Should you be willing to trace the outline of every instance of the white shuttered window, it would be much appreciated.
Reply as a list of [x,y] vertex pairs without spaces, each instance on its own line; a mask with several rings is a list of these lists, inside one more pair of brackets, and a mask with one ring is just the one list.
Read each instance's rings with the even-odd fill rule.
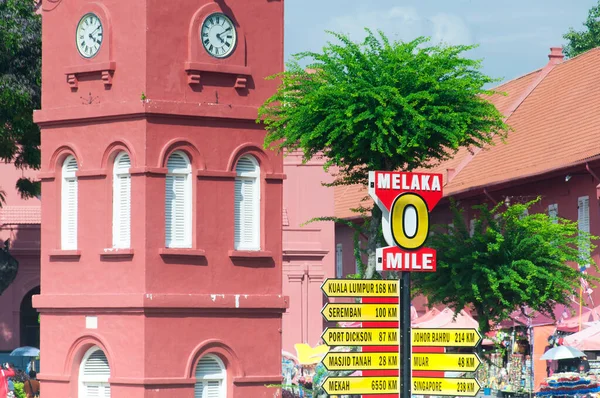
[[78,199],[78,190],[76,173],[78,169],[77,160],[72,156],[68,156],[63,163],[62,174],[61,213],[61,250],[77,250],[77,233]]
[[341,244],[337,244],[336,247],[336,278],[343,278],[343,245]]
[[260,250],[260,168],[256,159],[252,156],[242,156],[238,161],[236,168],[237,176],[235,180],[235,227],[234,238],[236,250]]
[[558,204],[552,204],[548,206],[548,214],[553,223],[558,223]]
[[166,247],[177,248],[192,248],[192,192],[191,165],[189,159],[185,153],[177,151],[170,156],[167,163],[168,173],[166,177],[165,208],[165,227]]
[[[589,201],[589,196],[578,197],[578,228],[580,232],[590,233]],[[582,258],[587,258],[591,249],[589,239],[582,239],[579,243],[579,248],[580,254]],[[582,267],[589,267],[586,261],[582,261],[579,265]]]
[[131,183],[130,168],[131,164],[129,154],[122,152],[115,158],[113,178],[113,247],[118,248],[130,248],[131,214]]
[[103,351],[99,347],[95,346],[86,352],[81,362],[79,374],[79,398],[110,398],[110,386],[108,382],[110,375],[110,367],[107,359]]
[[201,358],[197,364],[195,376],[196,378],[194,398],[226,398],[226,369],[221,359],[214,355],[209,354]]

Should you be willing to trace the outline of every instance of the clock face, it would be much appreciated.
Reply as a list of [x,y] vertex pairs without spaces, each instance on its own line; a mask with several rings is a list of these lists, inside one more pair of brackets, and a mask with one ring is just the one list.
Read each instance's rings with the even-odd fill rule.
[[200,38],[207,52],[214,57],[219,58],[224,58],[230,55],[235,49],[237,38],[235,27],[231,19],[222,13],[215,13],[208,16],[203,23],[200,30]]
[[82,17],[78,24],[76,32],[76,37],[77,49],[82,56],[86,58],[92,58],[98,53],[101,47],[103,39],[103,28],[100,19],[94,13],[88,13]]

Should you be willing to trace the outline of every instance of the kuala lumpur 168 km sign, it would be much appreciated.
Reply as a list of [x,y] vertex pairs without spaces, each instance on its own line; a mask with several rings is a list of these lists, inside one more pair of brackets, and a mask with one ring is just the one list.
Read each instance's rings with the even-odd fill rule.
[[434,249],[423,247],[429,233],[430,224],[429,219],[429,213],[442,198],[442,174],[372,171],[369,174],[369,194],[382,211],[382,227],[384,238],[389,246],[377,250],[377,271],[436,272],[436,253]]

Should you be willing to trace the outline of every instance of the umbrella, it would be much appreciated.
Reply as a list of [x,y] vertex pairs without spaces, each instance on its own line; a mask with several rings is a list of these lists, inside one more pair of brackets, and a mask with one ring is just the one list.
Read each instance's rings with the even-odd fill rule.
[[540,359],[543,360],[555,360],[572,358],[576,358],[585,356],[586,354],[575,348],[568,346],[559,346],[551,349],[545,352]]
[[10,353],[10,356],[21,356],[32,357],[36,357],[40,354],[40,350],[37,348],[29,346],[23,346],[25,347],[21,347],[17,348]]

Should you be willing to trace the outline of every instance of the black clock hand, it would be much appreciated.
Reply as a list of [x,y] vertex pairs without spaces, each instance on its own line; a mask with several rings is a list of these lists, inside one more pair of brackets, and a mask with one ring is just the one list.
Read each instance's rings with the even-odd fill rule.
[[92,35],[99,29],[100,29],[101,26],[99,26],[89,34],[89,37],[92,38]]
[[[216,35],[217,39],[221,40],[222,43],[225,43],[225,41],[220,35],[222,34],[217,33]],[[223,31],[222,33],[224,33]]]

